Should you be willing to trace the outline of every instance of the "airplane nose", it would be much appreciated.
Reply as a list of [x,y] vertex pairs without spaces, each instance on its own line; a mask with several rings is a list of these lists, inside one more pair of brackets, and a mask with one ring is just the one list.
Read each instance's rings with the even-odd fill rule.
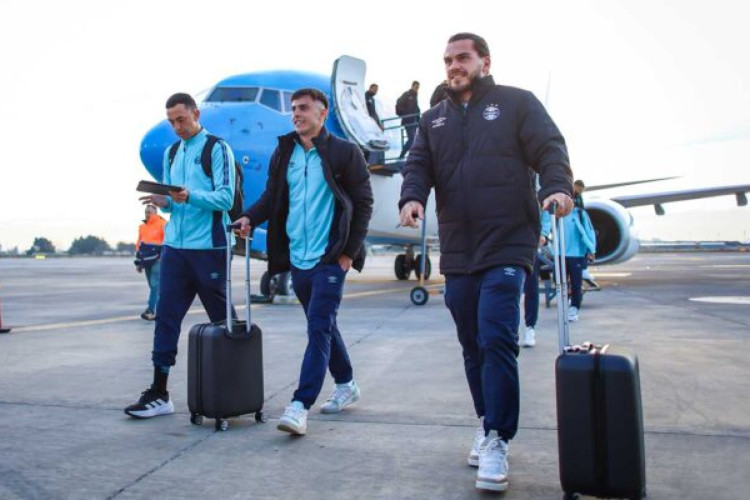
[[164,151],[178,139],[168,121],[163,120],[146,133],[141,142],[140,151],[140,158],[147,170],[157,181],[161,181],[162,177]]

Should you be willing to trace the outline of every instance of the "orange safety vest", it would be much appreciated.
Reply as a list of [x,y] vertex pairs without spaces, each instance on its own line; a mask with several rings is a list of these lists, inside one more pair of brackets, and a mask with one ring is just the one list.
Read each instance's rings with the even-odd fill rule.
[[163,245],[164,235],[164,229],[167,221],[159,215],[152,214],[146,222],[140,225],[139,230],[138,240],[136,244],[136,249],[139,249],[141,243],[145,243],[159,245]]

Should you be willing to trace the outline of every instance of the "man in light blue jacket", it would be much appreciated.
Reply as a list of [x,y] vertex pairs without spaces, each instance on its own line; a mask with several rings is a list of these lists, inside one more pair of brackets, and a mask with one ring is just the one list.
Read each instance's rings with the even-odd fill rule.
[[198,122],[200,112],[191,95],[179,93],[170,97],[166,104],[168,120],[181,141],[164,152],[162,183],[181,187],[179,191],[172,191],[169,196],[153,195],[142,197],[143,203],[156,205],[171,216],[166,228],[162,254],[158,313],[156,319],[152,357],[154,368],[154,380],[150,388],[143,392],[138,402],[125,408],[125,413],[136,418],[146,418],[174,413],[174,407],[167,390],[167,381],[170,367],[174,365],[182,321],[197,293],[212,323],[225,319],[226,303],[225,287],[226,275],[226,246],[233,241],[228,241],[224,228],[230,221],[227,211],[231,208],[234,200],[235,179],[234,156],[229,146],[223,140],[216,140],[210,152],[211,163],[210,176],[204,171],[201,159],[204,148],[210,135]]
[[[588,214],[580,203],[575,203],[573,211],[563,219],[564,224],[566,267],[570,283],[571,299],[569,310],[569,321],[578,321],[582,298],[582,275],[589,259],[593,260],[596,250],[596,237],[593,226]],[[574,192],[576,197],[580,197],[583,183],[574,184]]]

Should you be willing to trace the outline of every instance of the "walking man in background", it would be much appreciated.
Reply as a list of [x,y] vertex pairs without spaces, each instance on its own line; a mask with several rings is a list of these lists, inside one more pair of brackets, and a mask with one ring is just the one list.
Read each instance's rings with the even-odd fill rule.
[[164,218],[158,215],[156,206],[148,204],[145,209],[145,218],[139,229],[138,239],[136,245],[136,268],[139,273],[144,271],[150,291],[146,310],[140,315],[143,320],[154,321],[158,302],[160,264],[160,260],[166,222]]

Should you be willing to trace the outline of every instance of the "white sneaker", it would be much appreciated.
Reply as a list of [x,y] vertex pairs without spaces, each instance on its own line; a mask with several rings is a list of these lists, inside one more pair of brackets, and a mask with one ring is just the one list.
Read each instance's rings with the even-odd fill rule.
[[480,426],[476,429],[473,444],[469,455],[467,461],[470,466],[474,467],[478,467],[481,454],[484,450],[484,447],[486,435],[484,427],[480,419]]
[[574,306],[570,306],[568,312],[568,317],[569,321],[574,322],[578,320],[579,318],[579,310],[578,308]]
[[279,430],[296,435],[302,435],[306,434],[306,425],[308,413],[308,410],[303,408],[301,409],[297,406],[293,403],[286,407],[284,413],[277,426]]
[[530,326],[526,326],[523,338],[522,345],[524,347],[534,347],[536,343],[535,336],[535,332],[534,328]]
[[320,408],[321,413],[328,414],[338,413],[345,407],[357,401],[360,396],[360,390],[355,381],[351,381],[350,383],[344,384],[337,384],[328,400]]
[[485,441],[485,450],[480,456],[478,474],[477,472],[476,489],[495,491],[505,491],[508,487],[508,462],[507,458],[508,450],[508,443],[497,437],[488,437]]

